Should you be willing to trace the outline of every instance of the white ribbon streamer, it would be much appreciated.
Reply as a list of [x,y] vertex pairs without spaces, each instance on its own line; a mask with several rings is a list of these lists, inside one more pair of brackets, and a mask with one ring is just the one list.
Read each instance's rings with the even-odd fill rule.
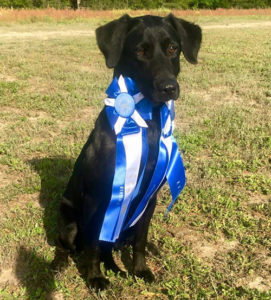
[[116,232],[118,232],[120,227],[121,227],[130,201],[137,183],[142,153],[142,130],[141,127],[138,133],[126,135],[123,136],[123,142],[125,150],[126,160],[126,171],[125,182],[124,199],[121,207],[121,211],[117,226]]
[[121,92],[124,93],[128,93],[127,87],[126,86],[125,81],[122,75],[120,75],[118,80],[118,84]]

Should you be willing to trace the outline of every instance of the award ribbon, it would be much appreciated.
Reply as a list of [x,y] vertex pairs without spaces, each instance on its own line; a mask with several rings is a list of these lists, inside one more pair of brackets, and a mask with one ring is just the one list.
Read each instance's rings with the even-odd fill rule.
[[[115,171],[112,188],[112,193],[110,201],[106,211],[99,238],[102,241],[115,242],[122,231],[136,224],[143,214],[147,207],[149,202],[153,195],[159,188],[166,178],[169,185],[172,196],[172,201],[167,210],[167,214],[185,185],[185,171],[176,141],[172,135],[175,114],[174,107],[174,101],[171,100],[161,106],[160,110],[161,132],[159,143],[159,151],[155,169],[149,185],[144,195],[130,219],[126,220],[130,205],[138,194],[143,177],[147,160],[148,154],[147,125],[145,121],[152,119],[152,103],[143,96],[139,91],[131,78],[121,76],[117,79],[115,77],[106,92],[109,97],[105,99],[106,111],[109,122],[116,135],[116,154]],[[139,174],[140,164],[143,166],[141,174]]]

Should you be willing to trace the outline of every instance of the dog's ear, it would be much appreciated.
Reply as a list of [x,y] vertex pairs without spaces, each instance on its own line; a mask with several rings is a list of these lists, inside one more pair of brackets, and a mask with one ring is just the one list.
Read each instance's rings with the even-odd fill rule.
[[125,39],[130,26],[133,19],[127,13],[118,19],[110,22],[96,29],[96,35],[97,43],[106,60],[106,64],[108,68],[114,68],[118,64],[122,51]]
[[165,21],[169,23],[174,27],[178,34],[180,40],[181,48],[182,51],[187,61],[193,64],[197,63],[198,50],[199,51],[202,39],[202,35],[201,28],[197,25],[176,17],[172,14],[169,14],[165,19]]

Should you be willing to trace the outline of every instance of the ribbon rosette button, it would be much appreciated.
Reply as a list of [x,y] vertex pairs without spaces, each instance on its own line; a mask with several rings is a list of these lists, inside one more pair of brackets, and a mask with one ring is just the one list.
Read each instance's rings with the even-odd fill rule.
[[119,116],[126,118],[130,117],[134,112],[135,108],[135,102],[132,96],[127,93],[122,93],[118,95],[115,100],[115,109]]
[[134,89],[133,82],[128,78],[124,79],[121,74],[119,78],[115,78],[107,90],[107,93],[109,97],[105,99],[105,104],[107,107],[107,113],[109,121],[111,125],[112,129],[114,128],[116,135],[122,132],[123,127],[127,125],[131,128],[135,127],[134,122],[137,128],[148,128],[147,124],[138,112],[136,108],[136,104],[140,102],[144,97],[140,92],[134,93],[135,87]]

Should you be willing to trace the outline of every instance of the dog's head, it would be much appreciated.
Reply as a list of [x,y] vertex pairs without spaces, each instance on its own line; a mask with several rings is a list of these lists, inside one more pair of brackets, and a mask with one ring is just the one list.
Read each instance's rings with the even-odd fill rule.
[[132,18],[127,14],[118,19],[96,29],[96,36],[98,45],[105,57],[107,67],[114,68],[114,76],[122,75],[131,77],[137,84],[139,88],[145,96],[154,102],[159,103],[178,98],[180,92],[178,83],[176,79],[180,69],[179,59],[182,52],[187,61],[193,64],[197,64],[197,57],[201,42],[202,36],[200,27],[170,14],[167,17],[147,16]]

